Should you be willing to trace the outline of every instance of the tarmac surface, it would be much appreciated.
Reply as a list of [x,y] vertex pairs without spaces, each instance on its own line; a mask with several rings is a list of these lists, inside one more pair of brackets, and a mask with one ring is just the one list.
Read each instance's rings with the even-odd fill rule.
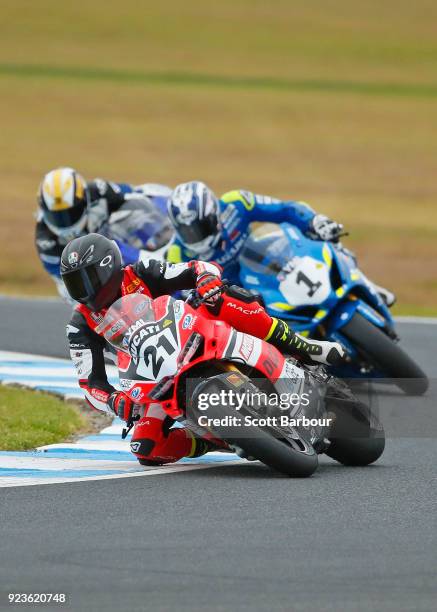
[[[364,468],[348,468],[322,457],[319,469],[311,479],[299,480],[277,475],[262,465],[235,465],[152,477],[1,489],[0,501],[0,609],[10,609],[7,593],[66,593],[70,610],[188,610],[239,610],[334,611],[435,610],[436,592],[436,443],[433,426],[428,437],[388,438],[385,452],[377,464]],[[65,357],[64,327],[70,310],[56,301],[1,299],[0,304],[0,349]],[[431,378],[437,377],[435,354],[437,325],[405,323],[398,325],[403,342]],[[421,398],[406,398],[392,389],[383,393],[384,409],[393,416],[401,404],[414,414],[420,407]],[[34,605],[37,610],[53,609],[57,604],[46,605]],[[437,408],[433,389],[426,400]]]

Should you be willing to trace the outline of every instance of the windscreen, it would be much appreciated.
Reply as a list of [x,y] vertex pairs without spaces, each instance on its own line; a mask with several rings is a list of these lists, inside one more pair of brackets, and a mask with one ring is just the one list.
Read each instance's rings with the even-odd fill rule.
[[276,276],[286,265],[294,255],[293,249],[287,236],[284,229],[278,225],[269,223],[265,223],[253,229],[251,227],[251,232],[240,255],[239,262],[257,274],[272,275]]
[[102,322],[96,329],[97,333],[103,334],[106,340],[115,348],[129,354],[129,344],[130,338],[135,331],[144,325],[155,322],[156,318],[152,299],[142,294],[137,293],[124,296],[115,302],[108,310]]
[[130,200],[123,205],[120,210],[112,214],[109,221],[103,229],[103,232],[108,238],[116,240],[141,250],[155,251],[168,243],[174,233],[169,219],[147,198],[138,198]]

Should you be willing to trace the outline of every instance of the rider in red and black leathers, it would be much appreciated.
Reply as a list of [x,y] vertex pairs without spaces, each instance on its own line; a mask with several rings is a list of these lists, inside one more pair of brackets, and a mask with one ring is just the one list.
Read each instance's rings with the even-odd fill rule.
[[[133,406],[132,400],[121,391],[117,391],[108,381],[105,367],[104,352],[107,342],[96,331],[110,305],[121,296],[133,293],[143,293],[153,298],[195,288],[202,297],[207,298],[221,286],[220,269],[212,263],[193,261],[186,263],[172,264],[151,260],[122,268],[117,244],[95,233],[69,242],[62,255],[61,275],[72,298],[81,303],[76,307],[67,330],[71,357],[78,373],[79,383],[89,404],[95,408],[128,419]],[[321,363],[331,363],[343,356],[342,347],[336,343],[307,340],[291,331],[283,321],[271,317],[248,291],[232,285],[218,299],[200,307],[203,315],[223,320],[240,331],[268,340],[283,352],[299,355],[305,359]],[[131,447],[141,462],[155,464],[176,461],[185,456],[197,456],[211,450],[211,443],[197,437],[187,429],[170,429],[172,421],[157,404],[151,404],[135,427]]]
[[[67,327],[67,333],[70,344],[71,356],[76,366],[81,366],[78,370],[80,386],[84,389],[87,401],[94,407],[104,411],[111,411],[107,404],[109,397],[115,390],[107,381],[103,352],[107,345],[103,337],[98,335],[95,330],[102,321],[106,310],[96,312],[81,303],[75,309],[70,323]],[[143,293],[153,298],[174,293],[179,290],[195,288],[197,276],[200,270],[208,270],[216,275],[220,275],[219,269],[212,264],[203,264],[199,262],[191,262],[187,264],[168,264],[155,260],[149,260],[146,264],[139,262],[123,269],[123,275],[120,287],[120,295],[126,295],[132,293]]]

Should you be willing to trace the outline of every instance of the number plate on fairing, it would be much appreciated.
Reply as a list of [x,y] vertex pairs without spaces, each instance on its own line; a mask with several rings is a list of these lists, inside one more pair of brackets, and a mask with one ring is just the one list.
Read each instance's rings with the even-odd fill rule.
[[162,378],[174,375],[178,370],[177,360],[180,350],[180,344],[177,327],[174,321],[167,319],[158,323],[146,325],[135,332],[130,339],[131,351],[133,359],[136,364],[136,374],[140,377],[153,382],[159,382]]
[[283,271],[279,274],[278,279],[280,281],[279,288],[287,303],[293,306],[320,304],[327,299],[331,291],[329,267],[325,263],[308,256],[303,257],[294,257]]

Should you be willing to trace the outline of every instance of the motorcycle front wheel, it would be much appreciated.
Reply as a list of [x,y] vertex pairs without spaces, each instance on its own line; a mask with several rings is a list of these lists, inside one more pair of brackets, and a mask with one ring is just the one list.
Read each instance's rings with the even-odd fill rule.
[[[312,475],[318,466],[318,455],[310,443],[302,439],[298,440],[276,437],[269,427],[242,424],[222,427],[210,427],[211,432],[231,445],[243,450],[246,456],[255,458],[277,471],[292,477],[307,477]],[[228,390],[227,374],[216,375],[216,371],[211,371],[207,380],[199,384],[194,392],[192,400],[194,407],[200,394],[220,393],[221,389]],[[206,413],[209,418],[222,420],[235,418],[236,414],[235,409],[229,406],[219,405],[220,406],[209,405]],[[248,387],[253,391],[259,393],[258,388],[244,375],[238,372]],[[243,420],[245,415],[250,414],[250,410],[243,405],[238,412]]]
[[357,311],[351,319],[341,330],[345,337],[355,345],[370,364],[382,372],[385,377],[389,379],[408,395],[422,395],[427,391],[429,384],[428,378],[424,372],[390,337],[360,314]]

